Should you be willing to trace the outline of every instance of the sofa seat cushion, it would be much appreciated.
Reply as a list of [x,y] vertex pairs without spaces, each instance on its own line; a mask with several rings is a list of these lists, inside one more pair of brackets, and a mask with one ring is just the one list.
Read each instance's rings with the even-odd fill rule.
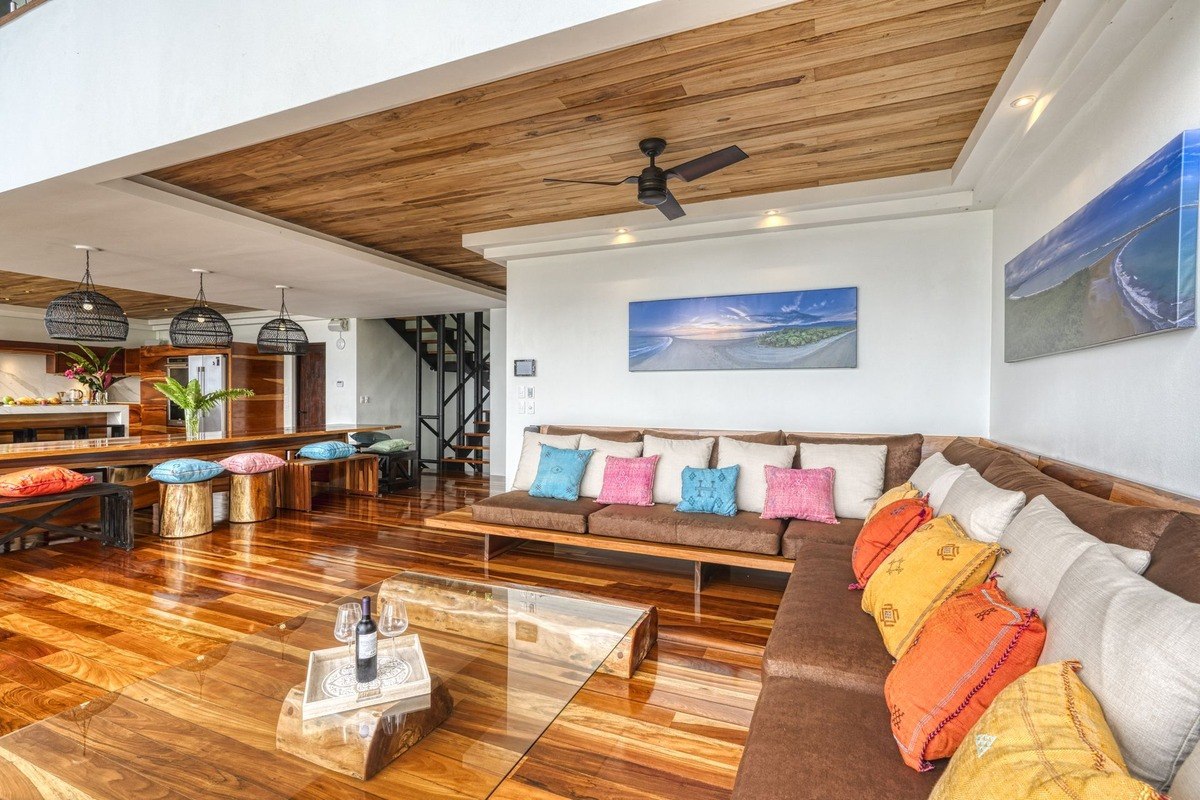
[[587,531],[587,519],[589,515],[604,508],[592,499],[582,498],[572,501],[533,497],[527,491],[512,491],[482,499],[471,506],[473,518],[478,522],[561,531],[572,533],[583,533]]
[[[848,585],[854,581],[849,546],[811,542],[805,544],[784,592],[763,657],[763,673],[768,676],[796,677],[877,694],[876,702],[883,707],[882,690],[894,662],[885,649],[871,617],[861,612],[861,592],[848,590]],[[892,745],[891,759],[898,760]]]
[[885,465],[883,489],[887,490],[906,482],[921,462],[924,439],[922,434],[862,436],[852,436],[823,434],[787,433],[784,443],[797,446],[797,463],[793,465],[799,467],[800,454],[799,445],[806,444],[884,445],[888,447]]
[[[791,520],[784,531],[782,543],[782,555],[788,558],[797,559],[802,547],[811,542],[853,546],[865,520],[857,519],[839,519],[835,525],[805,520]],[[851,563],[847,555],[847,567]]]
[[626,506],[607,506],[589,517],[589,530],[592,534],[671,544],[677,544],[775,555],[779,553],[783,524],[777,520],[764,520],[752,512],[740,512],[730,517],[711,514],[677,512],[670,504],[656,504],[650,507]]
[[834,687],[801,679],[770,677],[765,682],[757,703],[732,796],[734,800],[809,800],[816,798],[886,798],[890,800],[926,800],[940,776],[941,768],[922,773],[908,768],[898,756],[890,730],[889,713],[881,695],[842,687]]
[[983,479],[1001,488],[1025,493],[1028,501],[1042,494],[1075,525],[1104,541],[1136,549],[1152,551],[1163,532],[1178,516],[1179,512],[1168,509],[1129,505],[1113,502],[1073,488],[1062,482],[1043,473],[1027,462],[1012,454],[1002,453],[983,473]]

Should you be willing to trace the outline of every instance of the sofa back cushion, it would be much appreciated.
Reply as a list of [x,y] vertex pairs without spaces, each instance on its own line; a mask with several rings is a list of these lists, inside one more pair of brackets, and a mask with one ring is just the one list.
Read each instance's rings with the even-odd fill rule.
[[971,466],[982,474],[998,456],[1008,455],[997,448],[982,446],[962,437],[958,437],[942,450],[942,454],[951,464]]
[[653,494],[655,503],[663,503],[676,505],[682,500],[682,473],[685,468],[705,468],[709,466],[715,439],[711,437],[701,438],[666,438],[646,433],[643,442],[643,456],[659,456],[656,468]]
[[662,439],[685,440],[694,440],[714,439],[714,444],[711,454],[709,466],[714,467],[718,466],[719,456],[719,445],[716,441],[718,436],[743,442],[757,443],[771,445],[784,445],[782,431],[769,431],[740,433],[661,429],[648,429],[644,431],[644,436],[654,436]]
[[1044,614],[1048,633],[1042,662],[1079,661],[1083,666],[1079,676],[1098,699],[1132,775],[1165,793],[1186,756],[1194,749],[1200,734],[1200,605],[1187,602],[1133,573],[1105,548],[1093,547],[1083,553],[1068,569]]
[[[799,446],[803,444],[840,444],[863,445],[885,445],[887,449],[884,473],[883,489],[888,490],[906,482],[921,462],[924,437],[920,434],[892,435],[840,436],[827,434],[789,433],[785,435],[785,443]],[[800,467],[798,450],[796,466]]]
[[526,431],[523,438],[522,446],[512,486],[513,490],[528,491],[536,476],[541,456],[541,445],[545,444],[559,449],[578,449],[580,434],[558,435],[543,434]]
[[610,440],[594,437],[589,434],[581,434],[578,447],[582,450],[590,449],[595,451],[593,456],[588,462],[579,490],[579,496],[593,498],[598,497],[603,488],[607,457],[611,455],[620,458],[636,458],[641,456],[643,447],[641,441],[628,441]]
[[591,427],[572,426],[550,425],[545,428],[544,434],[558,436],[576,436],[585,435],[609,441],[622,442],[641,442],[643,433],[638,429]]
[[[1152,553],[1150,565],[1145,574],[1146,579],[1192,603],[1200,603],[1200,515],[1181,513],[1174,519],[1163,533]],[[1200,800],[1199,793],[1196,800]]]
[[1029,500],[1043,494],[1076,525],[1104,541],[1142,550],[1153,551],[1160,536],[1177,516],[1178,512],[1168,509],[1128,505],[1114,502],[1080,491],[1044,474],[1031,464],[1011,454],[1001,453],[982,474],[985,480],[1000,488],[1023,492]]

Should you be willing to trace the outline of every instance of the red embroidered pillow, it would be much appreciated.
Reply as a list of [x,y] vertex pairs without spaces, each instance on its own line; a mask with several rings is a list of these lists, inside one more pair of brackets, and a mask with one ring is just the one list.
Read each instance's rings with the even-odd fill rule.
[[67,492],[92,482],[93,478],[62,467],[34,467],[0,476],[0,497],[29,497]]
[[993,579],[948,599],[932,613],[909,648],[902,655],[885,682],[885,697],[891,713],[892,731],[905,763],[921,772],[932,768],[930,761],[951,756],[1002,689],[1036,667],[1045,642],[1046,629],[1035,611],[1012,604]]
[[643,457],[620,457],[610,455],[606,457],[601,491],[596,499],[597,503],[642,506],[654,506],[653,493],[656,466],[659,459],[658,455]]
[[831,466],[815,469],[793,469],[765,465],[764,469],[766,478],[766,497],[761,518],[766,519],[781,519],[792,518],[836,525],[837,519],[834,512],[833,488],[835,471]]
[[910,498],[897,501],[886,506],[869,519],[864,525],[857,538],[852,551],[853,568],[857,581],[850,589],[862,589],[875,570],[903,541],[919,527],[933,517],[933,511],[923,498]]

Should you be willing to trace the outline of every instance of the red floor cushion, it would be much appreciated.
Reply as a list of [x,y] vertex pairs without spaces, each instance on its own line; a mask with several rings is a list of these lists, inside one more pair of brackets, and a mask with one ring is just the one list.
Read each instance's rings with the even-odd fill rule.
[[33,467],[0,476],[0,497],[28,497],[55,494],[69,491],[92,482],[93,478],[62,467]]

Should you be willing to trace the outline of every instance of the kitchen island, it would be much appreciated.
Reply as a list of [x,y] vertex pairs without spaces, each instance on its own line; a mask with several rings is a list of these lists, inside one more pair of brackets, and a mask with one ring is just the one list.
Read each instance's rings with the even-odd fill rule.
[[0,432],[11,433],[14,443],[36,442],[40,439],[85,439],[91,436],[114,437],[124,437],[129,430],[130,410],[127,404],[64,404],[37,405],[0,405]]

